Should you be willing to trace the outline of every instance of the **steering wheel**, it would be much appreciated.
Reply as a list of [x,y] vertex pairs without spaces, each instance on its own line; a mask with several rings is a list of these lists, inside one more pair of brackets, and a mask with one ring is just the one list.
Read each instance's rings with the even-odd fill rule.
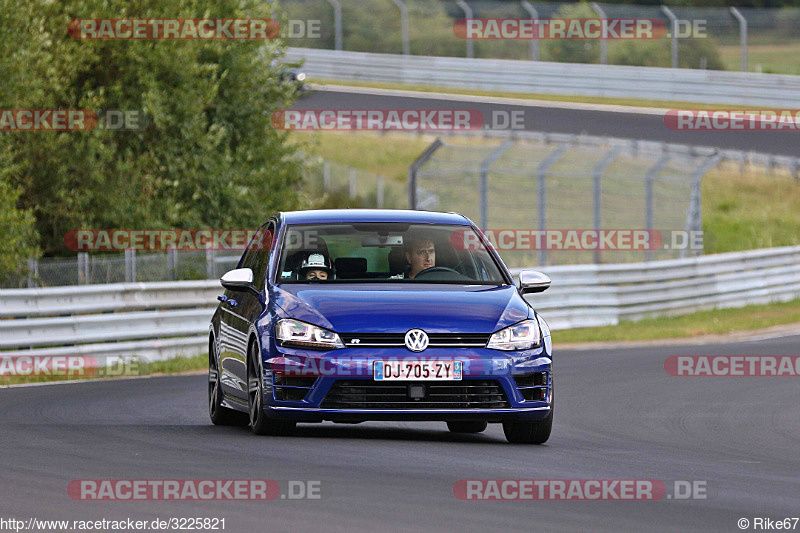
[[[439,266],[435,266],[423,270],[418,273],[417,274],[414,279],[418,279],[421,277],[431,277],[434,279],[441,279],[445,280],[451,278],[447,274],[455,274],[455,279],[467,278],[455,270],[451,268]],[[434,276],[428,276],[432,274]],[[445,274],[443,277],[442,274]],[[439,274],[438,276],[435,274]]]

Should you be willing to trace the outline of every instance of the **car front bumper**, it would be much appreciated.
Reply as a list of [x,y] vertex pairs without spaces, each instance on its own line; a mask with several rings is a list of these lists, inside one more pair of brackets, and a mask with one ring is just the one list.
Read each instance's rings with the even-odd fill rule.
[[[367,356],[364,349],[343,349],[321,355],[312,352],[281,349],[271,352],[277,356],[264,360],[264,408],[269,417],[309,422],[331,421],[344,422],[359,422],[371,420],[447,421],[462,420],[485,420],[491,422],[543,419],[551,413],[553,396],[552,360],[542,347],[512,355],[490,349],[444,349],[431,356],[389,349],[371,350]],[[405,381],[377,382],[372,377],[372,365],[376,361],[405,358],[463,361],[464,377],[459,381]],[[402,387],[415,384],[442,389],[458,391],[462,387],[480,391],[489,386],[495,398],[502,396],[502,402],[490,404],[465,395],[449,398],[446,406],[437,406],[428,398],[421,398],[421,407],[414,407],[412,397],[401,397]],[[353,406],[330,408],[330,402],[325,400],[338,383],[342,387],[350,388],[359,399],[362,386],[372,389],[380,383],[390,387],[398,405],[382,397],[371,404],[365,395],[366,408]],[[302,388],[293,386],[291,380],[279,379],[275,376],[305,376]],[[534,387],[520,379],[534,374],[545,375]],[[537,400],[526,400],[522,393],[525,388],[537,390]],[[279,399],[287,389],[294,389],[294,399]]]

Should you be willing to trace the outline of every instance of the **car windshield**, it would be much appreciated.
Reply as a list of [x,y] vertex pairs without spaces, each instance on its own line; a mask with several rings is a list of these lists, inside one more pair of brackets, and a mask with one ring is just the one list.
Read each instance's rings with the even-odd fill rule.
[[468,226],[396,223],[357,223],[290,226],[285,233],[282,243],[280,263],[275,283],[362,283],[366,282],[411,283],[420,282],[431,283],[503,285],[507,283],[497,263],[486,248],[475,230]]

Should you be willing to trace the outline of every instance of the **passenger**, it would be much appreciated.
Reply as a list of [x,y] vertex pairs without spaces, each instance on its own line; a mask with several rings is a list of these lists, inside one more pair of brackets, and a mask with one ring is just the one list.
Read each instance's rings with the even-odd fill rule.
[[303,260],[299,269],[300,279],[305,280],[317,280],[322,281],[334,278],[334,274],[330,260],[320,253],[312,253]]

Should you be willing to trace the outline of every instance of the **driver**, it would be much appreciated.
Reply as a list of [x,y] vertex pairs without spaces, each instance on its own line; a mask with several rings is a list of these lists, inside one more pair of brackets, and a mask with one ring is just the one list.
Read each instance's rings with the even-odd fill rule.
[[407,273],[406,277],[413,279],[419,272],[435,266],[435,246],[432,240],[426,238],[410,239],[405,248],[405,257],[410,266],[410,270]]
[[305,280],[318,280],[322,281],[330,279],[333,279],[333,271],[330,260],[320,253],[311,253],[302,262],[299,271],[300,279]]

